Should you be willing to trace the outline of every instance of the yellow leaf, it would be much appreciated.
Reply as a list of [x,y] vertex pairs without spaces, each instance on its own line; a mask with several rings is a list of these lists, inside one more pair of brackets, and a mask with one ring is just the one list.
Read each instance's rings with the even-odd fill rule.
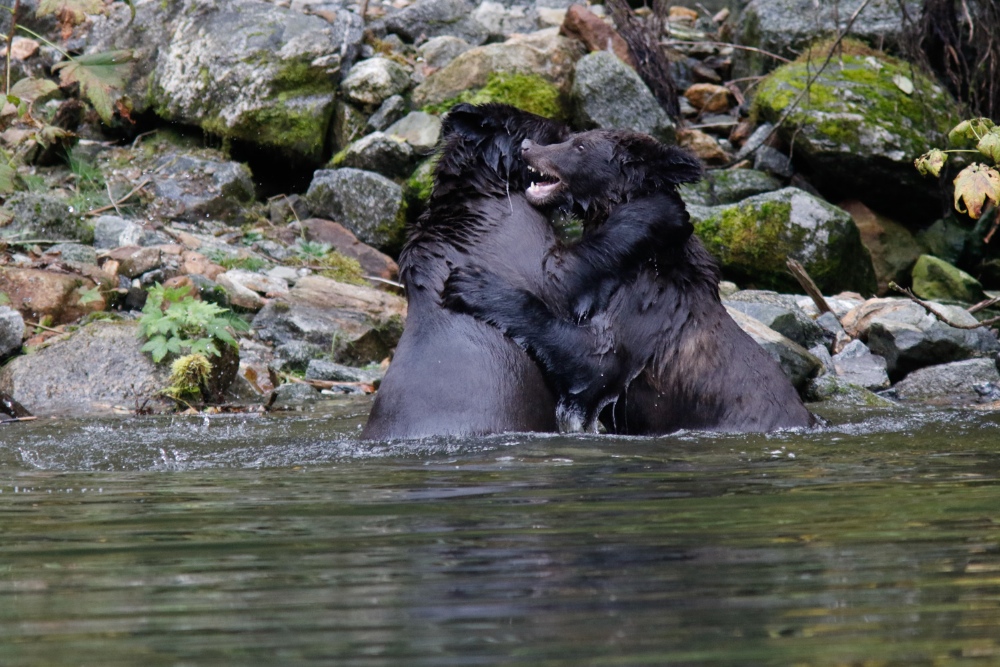
[[983,208],[987,202],[997,205],[1000,200],[1000,172],[983,164],[975,163],[962,170],[954,180],[955,191],[954,196],[954,206],[960,213],[967,213],[970,217],[977,219],[981,216]]
[[938,149],[934,149],[916,159],[914,163],[916,168],[923,175],[931,174],[936,177],[939,175],[940,171],[947,159],[947,154]]

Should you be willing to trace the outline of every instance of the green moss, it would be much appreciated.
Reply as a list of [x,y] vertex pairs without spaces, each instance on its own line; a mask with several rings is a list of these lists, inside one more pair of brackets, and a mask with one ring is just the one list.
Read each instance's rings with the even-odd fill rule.
[[433,181],[434,169],[439,159],[439,155],[435,154],[421,163],[406,182],[404,186],[404,197],[410,201],[425,202],[429,199],[433,186]]
[[179,358],[172,363],[168,387],[163,390],[164,394],[177,399],[192,398],[200,398],[203,392],[203,388],[207,388],[212,369],[212,363],[203,354],[191,354]]
[[364,272],[357,259],[344,255],[337,251],[326,252],[322,257],[297,258],[289,263],[294,264],[306,264],[319,270],[319,275],[341,282],[360,285],[368,285],[364,277]]
[[475,104],[494,102],[509,104],[535,114],[552,118],[563,119],[567,116],[558,88],[553,84],[537,74],[515,73],[493,73],[489,77],[485,86],[477,91],[465,91],[457,96],[438,104],[427,105],[423,110],[429,113],[442,114],[456,104],[464,102]]

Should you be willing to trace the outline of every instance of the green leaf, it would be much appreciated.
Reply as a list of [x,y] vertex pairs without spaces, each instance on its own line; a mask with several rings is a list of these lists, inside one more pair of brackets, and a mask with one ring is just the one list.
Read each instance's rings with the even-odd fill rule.
[[0,292],[0,306],[7,305],[11,303],[10,297],[4,292]]
[[16,189],[16,170],[5,162],[0,161],[0,194],[12,194]]
[[994,163],[1000,163],[1000,127],[991,127],[987,133],[982,136],[977,145],[977,149],[984,155],[992,159]]
[[988,118],[976,118],[963,121],[950,131],[948,137],[950,144],[958,146],[975,143],[993,127],[994,123]]
[[102,299],[99,288],[95,286],[95,287],[88,289],[83,289],[82,287],[77,290],[79,295],[78,300],[80,305],[85,305],[92,302],[99,301]]
[[66,86],[79,83],[81,94],[89,100],[105,123],[110,123],[114,113],[114,103],[122,97],[121,90],[132,61],[132,51],[122,50],[81,56],[58,64],[52,69],[59,71],[61,85]]
[[150,352],[155,363],[158,363],[163,360],[168,352],[167,340],[163,335],[151,337],[148,342],[139,349],[145,352]]
[[87,14],[96,14],[104,12],[104,0],[41,0],[36,11],[36,16],[41,17],[48,15],[55,15],[61,22],[76,25],[85,22]]
[[[53,81],[49,79],[24,78],[18,81],[11,87],[8,99],[12,104],[19,105],[22,100],[29,102],[33,102],[41,98],[51,94],[59,90],[59,86]],[[17,102],[10,98],[17,97]]]

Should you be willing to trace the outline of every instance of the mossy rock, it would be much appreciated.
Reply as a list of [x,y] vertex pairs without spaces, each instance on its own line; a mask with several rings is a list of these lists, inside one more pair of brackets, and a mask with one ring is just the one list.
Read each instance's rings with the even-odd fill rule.
[[907,63],[881,55],[862,45],[846,41],[843,53],[835,56],[800,99],[809,79],[816,76],[826,57],[826,48],[816,47],[795,62],[780,67],[764,80],[754,100],[754,111],[759,119],[774,123],[783,118],[779,131],[781,138],[793,146],[794,159],[830,199],[859,198],[871,207],[904,212],[917,222],[926,220],[928,213],[936,210],[935,190],[914,169],[912,161],[930,147],[944,144],[946,133],[959,118],[957,103],[943,87]]
[[537,74],[513,72],[505,73],[491,73],[485,86],[475,90],[465,91],[456,96],[439,103],[427,105],[423,110],[429,113],[442,114],[456,104],[464,102],[475,104],[483,104],[492,102],[508,104],[532,113],[550,118],[563,119],[567,118],[567,110],[559,91],[556,86]]
[[707,207],[691,206],[690,211],[696,232],[711,253],[719,260],[725,277],[742,285],[785,292],[800,293],[801,288],[789,272],[786,264],[789,257],[798,260],[825,294],[835,294],[849,289],[870,296],[876,289],[875,275],[870,255],[862,244],[857,228],[846,212],[799,189],[790,187],[748,198],[736,204]]
[[912,270],[913,289],[916,294],[925,299],[939,301],[955,301],[967,303],[975,303],[984,300],[986,296],[980,283],[969,274],[938,258],[930,255],[921,255]]

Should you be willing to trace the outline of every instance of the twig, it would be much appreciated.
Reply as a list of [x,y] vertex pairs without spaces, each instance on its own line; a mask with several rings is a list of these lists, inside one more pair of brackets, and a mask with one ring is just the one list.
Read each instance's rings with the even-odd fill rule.
[[994,219],[989,231],[984,238],[984,243],[988,244],[1000,225],[1000,208],[993,206],[991,206],[982,217],[988,217],[991,213],[995,214]]
[[66,331],[53,328],[33,322],[25,320],[25,324],[29,326],[35,327],[40,329],[54,333],[61,334],[67,333]]
[[138,134],[134,139],[131,145],[132,150],[133,148],[134,150],[141,140],[146,137],[157,134],[159,130],[153,130],[148,131]]
[[110,189],[110,183],[106,181],[106,188],[109,198],[116,212],[121,217],[121,212],[119,208],[117,203],[115,202],[114,197]]
[[25,417],[20,417],[0,418],[0,424],[14,423],[19,422],[24,422],[33,421],[39,419],[35,416],[29,416]]
[[971,330],[1000,323],[1000,316],[980,321],[974,325],[968,325],[956,323],[946,316],[939,312],[927,302],[922,300],[908,289],[900,286],[894,282],[890,281],[888,285],[890,289],[892,289],[903,294],[916,303],[920,305],[933,315],[940,321],[956,329]]
[[820,313],[833,312],[832,308],[828,304],[821,292],[804,268],[801,263],[791,257],[786,260],[786,266],[813,301]]
[[753,47],[734,44],[727,42],[667,39],[660,42],[662,45],[667,46],[674,44],[700,45],[705,44],[720,46],[731,47],[735,49],[758,53],[785,63],[793,62],[791,60],[765,50]]
[[112,199],[112,203],[108,205],[93,209],[83,214],[86,216],[91,216],[99,214],[112,209],[118,210],[118,205],[126,201],[151,182],[151,179],[147,178],[116,202]]
[[1000,297],[994,297],[989,299],[984,300],[968,308],[967,311],[971,314],[984,310],[993,306],[1000,302]]

